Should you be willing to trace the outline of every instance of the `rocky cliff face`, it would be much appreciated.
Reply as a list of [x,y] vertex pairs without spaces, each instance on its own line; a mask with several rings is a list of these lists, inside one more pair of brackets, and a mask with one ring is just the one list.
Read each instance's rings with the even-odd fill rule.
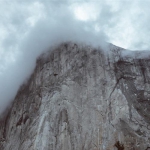
[[0,150],[148,150],[150,146],[150,62],[150,58],[140,58],[137,52],[132,52],[136,57],[125,55],[126,50],[110,45],[108,54],[100,49],[95,49],[89,46],[81,45],[77,45],[73,43],[64,43],[47,53],[40,56],[37,62],[35,70],[27,83],[21,87],[15,99],[9,112],[0,122]]

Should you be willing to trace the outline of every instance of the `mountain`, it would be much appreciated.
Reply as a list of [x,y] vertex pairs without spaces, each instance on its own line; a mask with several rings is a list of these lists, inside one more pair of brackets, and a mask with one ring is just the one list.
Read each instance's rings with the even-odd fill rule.
[[77,44],[70,42],[61,44],[40,56],[37,60],[35,69],[28,82],[21,86],[15,98],[9,111],[0,121],[0,150],[146,150],[150,149],[150,58],[148,52],[131,52],[113,45],[109,44],[107,51],[102,49],[82,44]]

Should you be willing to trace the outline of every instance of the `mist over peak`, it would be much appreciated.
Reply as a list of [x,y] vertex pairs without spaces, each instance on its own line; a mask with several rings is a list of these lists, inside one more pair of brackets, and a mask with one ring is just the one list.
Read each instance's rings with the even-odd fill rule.
[[[148,15],[142,11],[145,7],[145,11],[149,11],[147,8],[149,2],[138,2],[134,1],[132,2],[111,2],[110,0],[102,1],[70,1],[66,0],[62,1],[55,0],[50,1],[32,0],[22,1],[14,0],[11,2],[8,0],[5,1],[0,1],[0,11],[2,15],[0,17],[0,78],[0,111],[2,111],[10,102],[15,96],[20,86],[30,75],[34,69],[36,60],[39,55],[47,50],[51,47],[67,41],[73,41],[79,43],[83,43],[97,47],[99,46],[106,47],[106,42],[112,42],[123,47],[130,48],[148,48],[149,46],[147,43],[148,39],[142,32],[140,33],[134,31],[142,31],[138,29],[143,29],[145,34],[148,28],[144,28],[146,19],[148,19]],[[140,22],[139,26],[133,24],[132,17],[135,16],[135,23],[139,20],[137,14],[143,15],[143,24]],[[133,34],[128,36],[129,32]],[[128,16],[132,16],[129,19]],[[126,21],[125,25],[124,19]],[[140,36],[136,35],[140,34]]]

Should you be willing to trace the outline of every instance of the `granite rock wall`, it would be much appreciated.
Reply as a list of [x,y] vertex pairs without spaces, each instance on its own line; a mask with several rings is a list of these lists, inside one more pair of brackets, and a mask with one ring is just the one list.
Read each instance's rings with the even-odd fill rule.
[[0,150],[148,150],[150,146],[150,62],[150,58],[144,58],[134,57],[130,55],[124,55],[126,50],[109,44],[109,51],[106,52],[100,48],[93,48],[90,46],[68,42],[60,45],[39,57],[36,64],[36,68],[26,84],[22,85],[8,113],[0,121]]

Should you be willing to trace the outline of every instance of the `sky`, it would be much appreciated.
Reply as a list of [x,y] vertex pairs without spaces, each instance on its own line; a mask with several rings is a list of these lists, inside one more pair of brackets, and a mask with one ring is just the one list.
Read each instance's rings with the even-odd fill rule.
[[50,47],[66,41],[82,42],[93,45],[102,45],[105,41],[124,48],[132,50],[150,50],[150,24],[150,0],[78,0],[0,0],[0,114],[7,107],[14,98],[20,86],[31,74],[35,66],[36,58]]

